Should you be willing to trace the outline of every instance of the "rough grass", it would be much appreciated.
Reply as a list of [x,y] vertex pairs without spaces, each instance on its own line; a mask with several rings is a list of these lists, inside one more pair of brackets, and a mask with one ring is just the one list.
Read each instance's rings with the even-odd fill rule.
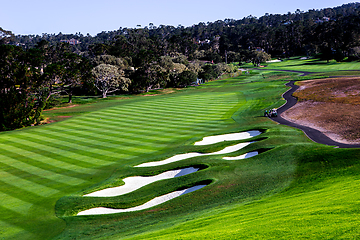
[[343,77],[341,78],[336,78],[324,79],[313,81],[305,81],[298,83],[301,87],[299,91],[295,92],[294,95],[296,97],[301,101],[310,100],[320,102],[328,102],[357,105],[360,105],[360,77],[354,77],[351,78],[347,77]]

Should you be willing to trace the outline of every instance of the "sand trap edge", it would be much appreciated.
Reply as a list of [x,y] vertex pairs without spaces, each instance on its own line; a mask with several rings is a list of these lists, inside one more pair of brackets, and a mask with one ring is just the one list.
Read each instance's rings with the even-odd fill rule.
[[179,154],[164,160],[144,163],[134,166],[135,167],[151,167],[164,165],[186,159],[199,156],[219,155],[234,152],[239,150],[254,142],[244,142],[246,143],[241,143],[226,147],[223,149],[219,151],[211,153],[197,153],[193,152],[191,153]]
[[210,136],[205,137],[200,141],[194,143],[194,145],[202,146],[205,145],[209,145],[225,141],[229,141],[242,140],[248,139],[259,135],[263,133],[262,132],[258,130],[251,130],[243,132],[226,134]]
[[238,160],[250,158],[255,156],[259,154],[258,151],[254,151],[252,152],[246,153],[242,155],[233,157],[223,157],[224,160]]
[[97,191],[84,195],[84,197],[113,197],[123,195],[134,191],[152,183],[163,180],[182,176],[197,172],[200,168],[188,167],[186,168],[178,169],[174,170],[166,171],[157,175],[151,176],[134,176],[123,179],[125,183],[124,185],[116,187],[108,188]]
[[198,185],[193,187],[182,190],[177,191],[157,197],[143,204],[136,207],[125,209],[115,209],[102,207],[94,208],[82,211],[77,214],[77,216],[92,215],[114,214],[116,213],[129,212],[138,211],[150,208],[161,204],[180,196],[200,189],[208,185]]

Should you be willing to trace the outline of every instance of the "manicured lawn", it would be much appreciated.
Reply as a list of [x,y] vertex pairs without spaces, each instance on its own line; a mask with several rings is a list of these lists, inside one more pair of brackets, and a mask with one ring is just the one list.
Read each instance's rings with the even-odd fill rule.
[[[63,121],[32,128],[0,133],[0,238],[9,239],[116,239],[128,237],[143,238],[230,238],[236,236],[247,238],[268,238],[272,236],[283,238],[294,238],[308,232],[319,238],[326,235],[336,237],[335,232],[347,231],[347,236],[357,236],[353,227],[357,219],[356,208],[358,202],[357,188],[358,150],[336,149],[311,142],[301,131],[276,124],[262,116],[263,110],[283,105],[281,94],[287,90],[283,84],[297,74],[254,71],[252,74],[211,82],[201,86],[163,95],[143,96],[134,96],[50,111],[45,114],[51,117],[73,116]],[[236,152],[225,156],[236,156],[259,149],[260,154],[252,158],[236,161],[226,161],[221,158],[226,155],[203,156],[155,167],[133,168],[137,164],[165,159],[178,154],[192,152],[214,152],[243,141],[223,142],[208,146],[193,146],[194,142],[211,135],[259,129],[263,134],[250,140],[255,142]],[[165,171],[190,166],[202,166],[202,170],[185,176],[156,182],[123,196],[107,198],[81,197],[85,194],[108,187],[122,185],[122,179],[131,176],[155,175]],[[150,209],[136,212],[94,216],[75,216],[79,211],[95,207],[127,208],[140,205],[155,197],[194,185],[205,182],[208,186]],[[326,212],[317,218],[315,214],[329,208],[332,212],[339,205],[345,210],[351,201],[351,214],[344,210],[340,219]],[[320,226],[325,222],[329,224],[320,231],[306,229],[313,225]],[[320,201],[325,198],[333,198],[330,202]],[[330,228],[335,221],[339,227]]]
[[268,68],[274,69],[295,70],[299,71],[316,72],[323,72],[344,71],[348,70],[352,71],[355,70],[359,70],[360,63],[358,61],[350,62],[341,62],[339,63],[332,59],[329,63],[325,60],[321,60],[314,58],[304,60],[298,59],[291,59],[289,60],[285,59],[281,62],[274,63],[270,63],[266,64]]

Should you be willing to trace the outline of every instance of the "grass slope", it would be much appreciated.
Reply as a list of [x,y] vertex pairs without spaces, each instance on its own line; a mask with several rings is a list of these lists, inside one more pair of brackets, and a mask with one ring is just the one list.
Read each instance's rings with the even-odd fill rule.
[[178,224],[170,228],[136,236],[131,239],[240,239],[356,239],[360,236],[358,227],[359,215],[359,202],[360,178],[358,173],[360,169],[359,159],[353,157],[353,154],[358,154],[359,150],[342,150],[326,147],[322,148],[300,145],[297,150],[303,154],[299,159],[299,167],[297,171],[297,178],[286,191],[268,198],[243,204],[231,205],[222,208],[220,212],[206,215],[194,220]]
[[[340,202],[349,203],[357,199],[357,187],[358,150],[335,149],[313,143],[298,130],[276,124],[261,116],[263,109],[282,105],[281,95],[286,89],[284,85],[286,80],[293,77],[287,73],[255,72],[253,74],[212,82],[195,89],[189,89],[173,94],[144,97],[133,97],[58,110],[48,115],[65,116],[75,116],[64,121],[43,126],[8,132],[0,133],[0,239],[116,239],[129,237],[142,238],[232,238],[240,236],[258,238],[273,236],[284,237],[299,236],[289,230],[308,233],[307,229],[301,227],[324,224],[321,219],[298,223],[304,218],[337,204],[319,201],[318,197],[334,196],[334,202],[346,209]],[[136,164],[168,158],[176,154],[190,152],[213,152],[242,141],[220,143],[209,146],[193,146],[194,142],[208,135],[243,131],[260,128],[264,133],[255,138],[256,142],[237,152],[226,156],[234,156],[255,150],[263,152],[256,157],[239,161],[223,161],[220,156],[204,156],[156,167],[146,168],[133,168]],[[124,177],[140,175],[154,175],[164,171],[187,166],[202,166],[202,170],[189,175],[154,183],[127,195],[110,198],[83,198],[83,194],[111,186],[121,185]],[[81,210],[99,206],[125,208],[139,205],[157,196],[204,182],[210,185],[201,190],[185,195],[153,208],[137,212],[98,216],[74,216]],[[349,214],[344,211],[342,223],[339,228],[331,228],[332,233],[347,230],[349,236],[356,236],[351,221],[345,221],[345,217],[356,222],[356,201]],[[336,221],[338,215],[324,213],[329,224]],[[352,184],[348,188],[329,194],[330,189],[344,187],[344,183]],[[286,220],[284,216],[298,212],[298,217]],[[299,203],[312,210],[304,213]],[[323,228],[322,234],[330,233],[330,228]],[[283,224],[281,229],[275,226],[278,222]],[[314,236],[320,236],[318,231],[313,230]],[[262,231],[262,226],[269,228]]]

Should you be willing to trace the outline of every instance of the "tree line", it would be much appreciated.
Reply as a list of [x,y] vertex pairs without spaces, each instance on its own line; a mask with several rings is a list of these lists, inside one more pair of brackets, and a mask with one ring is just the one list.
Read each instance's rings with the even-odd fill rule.
[[[8,35],[7,41],[11,44],[17,44],[27,48],[32,48],[42,40],[46,40],[52,45],[56,44],[62,40],[68,40],[73,38],[81,42],[76,45],[72,46],[72,51],[85,56],[99,53],[108,50],[104,45],[124,44],[123,38],[130,42],[133,48],[137,47],[136,41],[142,41],[147,38],[146,45],[142,47],[155,52],[161,51],[161,55],[165,55],[174,50],[187,56],[190,60],[196,56],[196,51],[203,51],[203,58],[217,62],[226,60],[226,54],[229,61],[238,60],[246,60],[247,51],[259,48],[263,49],[274,57],[285,57],[323,53],[327,54],[329,50],[340,52],[345,56],[357,57],[357,52],[359,29],[359,11],[360,3],[350,3],[337,7],[318,10],[313,9],[306,12],[297,9],[294,13],[280,14],[266,14],[258,18],[251,15],[238,20],[231,19],[219,20],[215,22],[201,22],[190,27],[184,27],[180,25],[176,27],[163,25],[155,26],[151,23],[147,26],[136,28],[120,28],[114,31],[104,31],[94,36],[79,33],[71,34],[52,34],[12,36]],[[155,49],[151,44],[156,44]],[[127,48],[128,54],[131,48]],[[134,39],[140,37],[144,39]],[[123,55],[127,55],[124,51]]]

